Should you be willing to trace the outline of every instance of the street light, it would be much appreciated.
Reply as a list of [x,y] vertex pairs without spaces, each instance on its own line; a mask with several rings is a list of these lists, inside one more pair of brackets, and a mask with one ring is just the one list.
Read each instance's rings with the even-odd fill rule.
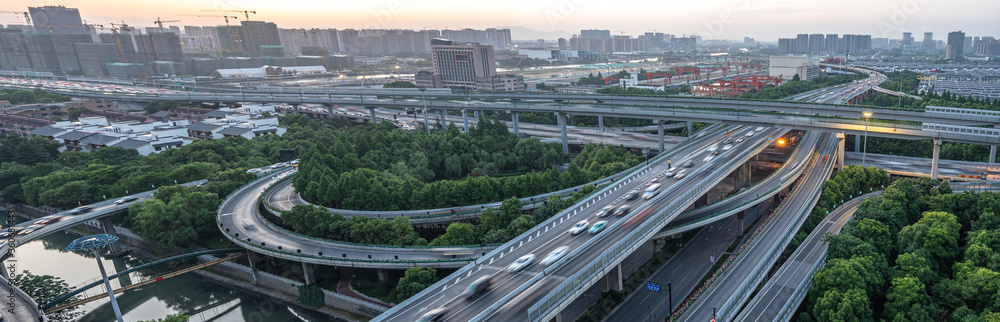
[[642,151],[643,154],[646,159],[646,164],[647,168],[649,166],[648,157],[650,150],[649,148],[644,148]]
[[863,157],[862,166],[864,166],[865,165],[866,155],[867,139],[868,127],[869,118],[872,116],[872,112],[868,111],[863,112],[863,114],[865,118],[865,139],[863,153]]
[[70,243],[65,250],[72,251],[80,250],[85,251],[92,251],[96,257],[101,274],[114,312],[118,322],[124,321],[113,291],[102,262],[102,257],[99,250],[119,240],[116,236],[105,234],[97,234],[79,238]]

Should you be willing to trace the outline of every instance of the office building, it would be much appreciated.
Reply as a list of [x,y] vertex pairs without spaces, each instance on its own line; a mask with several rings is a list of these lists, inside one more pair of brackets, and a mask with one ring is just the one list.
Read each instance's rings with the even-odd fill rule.
[[821,70],[818,59],[812,58],[805,56],[771,56],[769,60],[769,75],[773,77],[779,77],[785,79],[792,79],[795,75],[799,75],[800,79],[804,81],[809,80],[821,76]]
[[743,45],[748,47],[752,47],[756,46],[756,42],[754,38],[748,37],[744,37],[744,40]]
[[924,35],[923,40],[921,44],[921,50],[926,51],[935,51],[936,49],[936,44],[934,40],[933,39],[933,33],[931,32],[925,32]]
[[674,45],[675,49],[682,50],[695,50],[697,47],[697,37],[678,37],[671,40]]
[[880,48],[880,49],[884,48],[888,48],[890,42],[888,38],[872,38],[872,48]]
[[964,51],[965,47],[964,43],[965,39],[965,34],[961,31],[955,31],[948,34],[947,42],[945,59],[960,59],[964,57]]
[[44,6],[42,7],[29,7],[28,9],[33,24],[37,31],[41,32],[64,33],[86,33],[78,8],[68,8],[61,6]]
[[603,30],[592,29],[588,30],[581,30],[580,38],[587,39],[592,39],[611,38],[610,30]]
[[[444,39],[435,39],[430,42],[434,75],[430,77],[430,82],[441,87],[480,91],[518,91],[524,89],[523,77],[519,75],[508,74],[498,75],[496,71],[496,65],[493,46],[474,43],[460,43]],[[427,84],[428,76],[424,73],[420,78],[420,84]]]

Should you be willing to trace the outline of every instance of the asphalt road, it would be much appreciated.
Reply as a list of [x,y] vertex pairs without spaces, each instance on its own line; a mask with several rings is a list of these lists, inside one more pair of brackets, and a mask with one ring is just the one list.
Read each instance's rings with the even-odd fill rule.
[[[573,248],[583,244],[588,238],[599,238],[608,242],[595,244],[595,246],[529,288],[507,303],[502,303],[500,308],[486,318],[494,320],[527,320],[526,309],[563,280],[590,262],[614,241],[629,233],[631,228],[636,227],[654,211],[668,204],[675,198],[698,183],[697,177],[690,181],[688,186],[683,187],[673,186],[675,179],[666,179],[663,183],[669,187],[661,189],[661,195],[650,202],[641,199],[629,202],[621,200],[628,191],[644,186],[649,180],[662,174],[667,168],[663,162],[655,162],[647,173],[608,194],[596,203],[560,214],[560,220],[536,235],[514,242],[516,246],[474,268],[453,282],[446,285],[436,284],[429,289],[428,295],[405,307],[394,315],[382,318],[393,321],[412,321],[432,309],[442,307],[449,308],[448,319],[462,321],[471,319],[481,313],[505,295],[525,283],[545,268],[537,263],[518,273],[506,273],[503,268],[522,255],[535,254],[540,259],[556,248],[565,245]],[[676,151],[676,156],[670,157],[678,164],[690,157],[695,163],[689,176],[708,177],[728,158],[735,155],[736,148],[724,153],[709,163],[703,162],[707,146],[721,139],[721,134],[703,138]],[[587,234],[571,235],[565,232],[576,222],[585,218],[593,222],[597,221],[592,214],[606,205],[618,206],[629,203],[634,210],[622,217],[610,216],[605,218],[609,223],[608,228],[596,235]],[[471,301],[462,300],[460,295],[470,282],[480,277],[496,275],[496,283],[491,291]],[[769,133],[759,134],[743,143],[746,151],[753,145],[770,143]]]
[[802,222],[799,218],[810,209],[813,196],[819,192],[823,182],[828,179],[835,157],[837,146],[835,139],[824,139],[816,164],[809,171],[805,180],[801,182],[770,221],[733,261],[729,266],[718,278],[684,313],[680,318],[681,321],[699,321],[711,319],[713,315],[713,308],[720,308],[731,299],[738,290],[739,286],[746,280],[751,272],[762,265],[768,265],[762,261],[776,243],[789,241],[779,241],[786,229],[796,230]]
[[824,254],[827,248],[823,240],[826,234],[839,234],[840,230],[853,215],[863,200],[880,195],[882,191],[878,191],[855,198],[837,208],[817,227],[810,234],[799,247],[754,297],[737,318],[738,321],[787,321],[792,316],[778,317],[782,310],[789,310],[794,312],[801,302],[792,300],[792,295],[802,282],[812,277],[809,270],[816,265],[818,261],[825,260]]
[[[906,157],[869,153],[864,155],[864,162],[862,162],[862,153],[852,152],[846,152],[846,164],[871,166],[875,166],[895,174],[906,175],[918,175],[929,176],[931,168],[932,160],[926,158]],[[938,173],[939,177],[980,176],[985,172],[992,179],[998,179],[1000,176],[1000,164],[988,164],[988,163],[945,160],[941,159],[939,163]]]

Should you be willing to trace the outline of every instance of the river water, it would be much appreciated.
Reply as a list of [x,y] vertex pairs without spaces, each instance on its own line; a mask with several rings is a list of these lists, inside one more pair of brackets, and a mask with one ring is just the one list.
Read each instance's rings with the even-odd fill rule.
[[[322,314],[287,305],[258,294],[235,289],[192,273],[188,273],[127,292],[115,294],[125,321],[154,320],[172,314],[189,314],[192,322],[211,321],[225,322],[233,321],[330,321],[334,319]],[[43,238],[18,247],[16,252],[18,271],[26,270],[36,275],[50,275],[62,278],[72,287],[78,287],[99,280],[100,273],[92,253],[72,252],[63,249],[78,237],[63,233],[54,233]],[[77,321],[114,321],[115,317],[109,300],[106,298],[83,305],[78,309],[86,313]],[[131,256],[103,261],[108,274],[140,265],[145,262]],[[135,283],[169,271],[168,267],[164,266],[131,274],[131,281]],[[97,286],[86,292],[88,297],[104,291],[103,287]],[[118,288],[122,282],[116,279],[111,281],[113,288]]]

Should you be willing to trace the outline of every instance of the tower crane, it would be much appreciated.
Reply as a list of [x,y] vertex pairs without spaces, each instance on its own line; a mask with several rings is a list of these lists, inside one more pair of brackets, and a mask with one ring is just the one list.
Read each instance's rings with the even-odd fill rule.
[[32,24],[30,16],[28,12],[16,11],[0,11],[0,13],[18,14],[23,16],[27,24],[30,25]]
[[243,13],[245,16],[245,20],[248,24],[246,29],[247,31],[247,35],[249,39],[249,45],[251,50],[251,54],[253,57],[257,57],[257,49],[254,44],[252,34],[252,29],[249,23],[249,14],[256,14],[256,11],[248,10],[220,10],[204,9],[201,11],[220,12],[228,12]]
[[157,16],[157,20],[153,22],[158,25],[161,33],[163,32],[163,23],[175,22],[179,22],[181,20],[173,20],[163,21],[158,17]]
[[123,23],[120,24],[110,23],[112,27],[112,31],[120,56],[121,62],[126,63],[125,57],[122,45],[120,39],[119,30],[127,32],[134,29]]
[[[181,16],[204,17],[220,17],[224,18],[227,29],[227,32],[229,32],[230,50],[236,46],[233,44],[234,38],[238,41],[240,41],[239,34],[233,33],[230,27],[229,20],[231,18],[237,21],[238,17],[236,16],[214,15],[199,15],[183,14],[178,15]],[[217,55],[221,60],[221,55],[217,47]]]

